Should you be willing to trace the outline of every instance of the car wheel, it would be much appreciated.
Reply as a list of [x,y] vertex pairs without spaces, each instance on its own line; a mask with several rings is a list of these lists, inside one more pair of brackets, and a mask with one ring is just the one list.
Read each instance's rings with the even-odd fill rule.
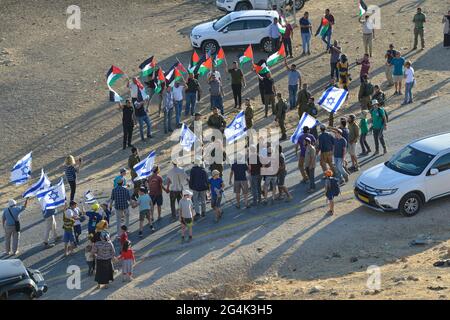
[[238,11],[247,10],[251,10],[252,8],[251,4],[247,2],[241,2],[237,4],[235,10]]
[[304,0],[294,0],[295,2],[295,9],[296,11],[300,11],[304,6],[306,1]]
[[417,193],[412,192],[407,194],[401,199],[400,204],[400,208],[399,208],[402,214],[403,215],[407,217],[411,217],[415,215],[420,211],[422,203],[422,199],[421,198]]
[[216,53],[218,50],[219,45],[218,44],[216,41],[212,40],[208,40],[204,42],[203,42],[202,46],[202,50],[204,53],[208,53],[207,52],[211,55]]
[[271,53],[272,51],[272,42],[270,38],[264,38],[261,42],[261,44],[263,51],[267,53]]

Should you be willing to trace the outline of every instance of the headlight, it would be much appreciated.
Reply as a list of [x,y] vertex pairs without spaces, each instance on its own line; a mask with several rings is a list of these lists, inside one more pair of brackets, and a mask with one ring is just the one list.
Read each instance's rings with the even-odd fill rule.
[[200,36],[202,35],[192,35],[192,39],[193,38],[196,40],[202,37]]
[[394,194],[398,189],[397,188],[395,189],[377,189],[376,191],[379,196],[383,196],[390,195]]

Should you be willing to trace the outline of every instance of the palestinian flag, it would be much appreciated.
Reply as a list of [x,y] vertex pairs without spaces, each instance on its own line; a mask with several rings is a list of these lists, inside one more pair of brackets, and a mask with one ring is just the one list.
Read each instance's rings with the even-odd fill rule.
[[242,65],[250,61],[253,61],[253,52],[252,47],[250,44],[247,49],[245,51],[243,55],[239,58],[239,62],[242,68]]
[[320,28],[318,31],[318,33],[316,35],[324,36],[328,31],[330,27],[330,23],[327,19],[323,17],[322,20]]
[[139,79],[135,78],[133,78],[133,82],[138,88],[138,94],[137,101],[140,102],[148,99],[149,98],[148,94],[147,94],[144,86],[140,81]]
[[359,3],[359,17],[363,16],[367,11],[368,7],[367,6],[363,0],[360,0]]
[[164,73],[161,68],[159,68],[157,74],[156,80],[156,84],[155,93],[159,93],[162,91],[163,87],[164,83],[165,85],[166,79]]
[[269,73],[270,71],[266,64],[266,63],[261,64],[263,65],[253,64],[253,65],[255,72],[256,72],[260,75],[263,75]]
[[109,101],[114,102],[119,102],[123,100],[121,96],[117,94],[114,90],[109,90]]
[[214,64],[216,68],[217,67],[221,65],[224,62],[225,58],[224,50],[221,48],[220,48],[214,60]]
[[286,31],[286,27],[282,25],[279,23],[278,24],[278,29],[281,34],[284,35]]
[[[170,79],[166,82],[170,85],[169,86],[173,87],[177,81],[180,82],[182,82],[184,78],[179,68],[175,68],[171,75]],[[166,79],[167,81],[167,76]]]
[[267,61],[267,65],[269,66],[273,66],[274,65],[285,58],[286,56],[284,44],[282,42],[280,49],[276,52],[268,57]]
[[200,58],[196,52],[195,50],[194,50],[192,55],[190,63],[188,68],[189,70],[189,72],[194,73],[195,69],[198,64],[200,60]]
[[151,57],[147,59],[142,63],[141,63],[139,67],[141,70],[141,77],[143,78],[152,75],[153,73],[156,69],[156,60],[153,55]]
[[181,62],[177,59],[178,63],[177,68],[182,75],[187,75],[188,73],[188,71]]
[[202,63],[198,71],[199,75],[202,76],[211,71],[213,62],[211,57],[209,57],[206,61]]
[[108,71],[106,75],[107,81],[107,85],[110,87],[119,79],[124,75],[124,72],[116,66],[112,65],[110,69]]

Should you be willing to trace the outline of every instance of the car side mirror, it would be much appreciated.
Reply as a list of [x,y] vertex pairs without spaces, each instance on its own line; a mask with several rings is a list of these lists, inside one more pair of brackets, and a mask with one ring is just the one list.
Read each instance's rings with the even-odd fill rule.
[[228,28],[224,28],[222,31],[223,33],[227,33],[228,32]]
[[433,169],[430,169],[430,175],[433,176],[438,174],[439,172],[439,170],[435,168],[431,168]]

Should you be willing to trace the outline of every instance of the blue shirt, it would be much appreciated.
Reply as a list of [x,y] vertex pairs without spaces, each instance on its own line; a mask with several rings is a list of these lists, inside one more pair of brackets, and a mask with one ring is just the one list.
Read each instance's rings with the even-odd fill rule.
[[[311,24],[310,20],[303,17],[302,17],[299,22],[301,27],[303,26],[307,26],[311,25]],[[310,33],[310,29],[308,28],[301,28],[301,33]]]
[[280,33],[278,26],[279,25],[277,25],[273,23],[270,25],[269,32],[269,36],[272,38],[279,38],[281,34]]
[[125,188],[121,186],[118,186],[112,190],[111,196],[111,200],[114,201],[114,206],[116,210],[124,210],[128,208],[130,199],[131,199],[129,191]]
[[320,135],[318,139],[319,141],[319,150],[322,152],[329,152],[333,150],[334,142],[334,138],[330,133],[326,132],[325,132],[321,134]]
[[237,181],[245,181],[247,180],[246,173],[248,169],[248,168],[247,164],[245,164],[233,163],[231,169],[233,171],[234,175],[234,180]]
[[[13,226],[15,225],[15,221],[18,221],[21,213],[25,208],[24,206],[13,206],[15,207],[11,207],[4,209],[3,214],[3,221],[4,219],[6,225],[9,226]],[[10,213],[11,211],[11,215]]]
[[67,181],[73,182],[71,181],[76,181],[76,177],[77,169],[73,166],[66,166],[65,169],[65,173]]
[[89,218],[88,223],[88,232],[92,232],[95,231],[97,223],[101,221],[102,219],[102,215],[97,212],[93,211],[88,211],[87,213],[86,211],[86,216]]
[[344,158],[344,148],[348,147],[347,146],[347,141],[345,138],[341,137],[340,139],[336,139],[335,141],[334,156],[336,158],[340,158],[340,159]]
[[403,76],[404,72],[404,70],[403,68],[405,63],[405,59],[401,57],[399,58],[393,58],[391,62],[391,63],[394,67],[393,74],[395,76]]
[[137,198],[137,202],[139,205],[139,211],[141,212],[145,210],[150,210],[150,202],[151,200],[149,194],[145,194],[143,195],[139,195],[138,200]]
[[213,198],[217,198],[219,190],[221,190],[223,182],[222,177],[221,179],[220,177],[216,179],[212,178],[209,179],[209,183],[211,187],[211,197]]
[[349,139],[349,132],[348,128],[344,127],[346,128],[341,128],[342,132],[342,136],[348,143]]
[[123,182],[123,186],[127,185],[126,184],[126,178],[120,175],[116,177],[113,182],[114,183],[114,187],[115,189],[118,185],[118,181],[122,180]]

